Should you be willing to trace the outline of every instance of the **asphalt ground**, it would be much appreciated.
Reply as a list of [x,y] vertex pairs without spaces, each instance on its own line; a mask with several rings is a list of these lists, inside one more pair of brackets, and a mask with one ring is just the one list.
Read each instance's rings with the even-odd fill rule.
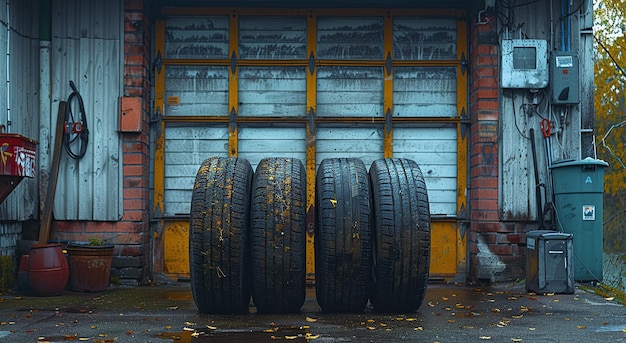
[[103,343],[116,342],[197,342],[401,342],[626,342],[626,308],[621,301],[594,288],[578,284],[573,294],[536,294],[527,292],[521,283],[499,284],[482,287],[450,284],[429,284],[425,301],[416,313],[377,313],[368,308],[361,314],[333,314],[323,313],[315,300],[314,287],[309,288],[301,313],[285,315],[257,314],[254,307],[250,307],[250,313],[239,315],[209,315],[199,314],[192,297],[189,283],[180,282],[163,285],[133,287],[115,286],[102,293],[83,293],[65,292],[62,296],[38,297],[18,292],[0,294],[0,342],[58,342],[79,341]]

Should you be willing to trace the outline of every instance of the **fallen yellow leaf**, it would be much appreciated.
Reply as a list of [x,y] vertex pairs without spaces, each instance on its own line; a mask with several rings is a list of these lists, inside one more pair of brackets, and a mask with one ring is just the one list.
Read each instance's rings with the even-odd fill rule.
[[416,331],[423,331],[424,330],[423,327],[419,326],[413,329]]
[[306,321],[309,322],[316,322],[317,320],[317,319],[309,317],[306,317]]
[[614,299],[614,297],[608,297],[604,299],[608,301],[613,301]]
[[284,335],[285,339],[289,340],[293,340],[298,338],[298,336],[285,336]]
[[367,326],[367,329],[370,330],[376,330],[376,327],[371,326]]
[[305,339],[310,340],[318,339],[321,336],[319,335],[313,335],[309,333],[306,333],[305,335]]
[[211,330],[216,330],[217,328],[218,327],[212,326],[207,325],[207,328]]
[[576,327],[579,329],[586,329],[587,327],[583,325],[580,325]]

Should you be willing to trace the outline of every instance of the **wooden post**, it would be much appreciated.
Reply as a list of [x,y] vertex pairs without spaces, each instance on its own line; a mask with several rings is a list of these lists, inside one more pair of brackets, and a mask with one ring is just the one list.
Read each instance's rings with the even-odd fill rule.
[[48,187],[43,204],[40,207],[41,210],[40,221],[39,244],[44,244],[48,242],[52,217],[52,212],[54,205],[54,197],[56,190],[63,142],[65,111],[66,113],[67,102],[61,101],[59,105],[54,145],[52,156],[52,163],[48,179]]

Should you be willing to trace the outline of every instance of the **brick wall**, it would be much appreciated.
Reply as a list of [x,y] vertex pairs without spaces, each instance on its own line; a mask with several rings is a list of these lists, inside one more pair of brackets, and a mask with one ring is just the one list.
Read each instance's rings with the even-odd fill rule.
[[150,189],[149,180],[150,157],[149,144],[149,106],[150,86],[149,82],[150,58],[150,23],[147,10],[143,0],[126,0],[124,18],[124,96],[139,98],[141,108],[135,109],[141,113],[142,122],[140,132],[122,132],[123,168],[123,215],[119,222],[53,221],[51,233],[52,240],[75,242],[85,242],[92,238],[99,238],[115,245],[111,276],[122,284],[135,285],[145,282],[149,274],[150,264],[149,251],[150,243],[149,218]]
[[524,224],[500,223],[498,195],[499,189],[498,153],[500,141],[498,135],[500,115],[499,108],[499,48],[496,23],[496,17],[490,16],[486,24],[472,24],[470,28],[470,58],[472,67],[470,77],[470,114],[471,118],[470,153],[470,240],[469,244],[470,254],[470,280],[504,281],[524,277],[525,249]]
[[142,0],[125,0],[124,27],[124,96],[135,97],[140,99],[141,108],[135,110],[141,113],[141,132],[126,132],[122,134],[123,144],[123,183],[124,215],[119,225],[123,225],[124,221],[131,221],[137,230],[129,230],[130,235],[128,239],[134,243],[121,246],[119,257],[113,261],[113,267],[117,269],[113,274],[118,276],[121,280],[137,278],[141,282],[149,275],[150,255],[149,257],[150,238],[149,223],[150,183],[149,179],[150,163],[149,137],[150,89],[151,42],[150,42],[151,33],[149,13],[146,2]]

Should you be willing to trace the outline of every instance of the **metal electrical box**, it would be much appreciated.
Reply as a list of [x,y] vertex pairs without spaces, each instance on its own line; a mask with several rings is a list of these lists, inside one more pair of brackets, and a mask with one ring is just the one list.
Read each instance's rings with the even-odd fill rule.
[[501,84],[502,88],[531,89],[541,89],[546,87],[548,83],[547,40],[514,39],[512,40],[503,40],[501,46]]
[[572,262],[574,253],[573,249],[573,235],[549,230],[535,230],[527,233],[527,245],[526,286],[527,290],[537,293],[574,293],[574,274]]
[[579,104],[579,60],[576,52],[572,51],[559,51],[551,53],[550,60],[550,68],[551,98],[553,104]]

